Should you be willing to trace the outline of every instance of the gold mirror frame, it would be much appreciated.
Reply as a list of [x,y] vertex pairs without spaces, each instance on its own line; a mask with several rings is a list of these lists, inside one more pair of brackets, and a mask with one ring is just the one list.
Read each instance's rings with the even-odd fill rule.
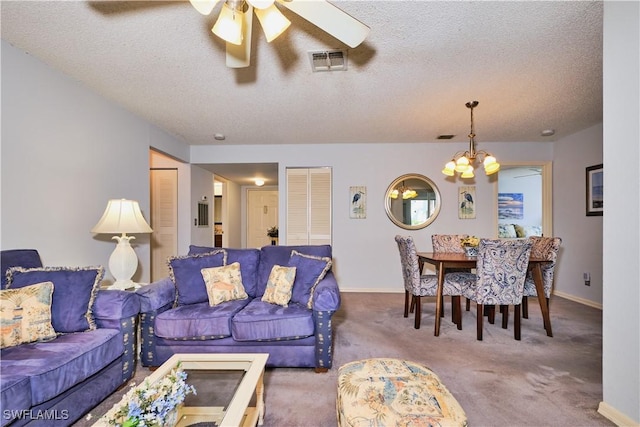
[[[407,174],[399,177],[392,182],[386,190],[384,203],[386,213],[390,220],[399,227],[408,230],[416,230],[424,228],[433,222],[436,218],[440,211],[441,205],[441,196],[439,190],[433,181],[423,175],[417,174]],[[404,212],[410,211],[410,202],[416,200],[421,201],[425,201],[421,214],[426,215],[426,219],[416,222],[417,219],[405,218]],[[417,193],[413,198],[403,199],[401,193],[405,189],[413,190]]]

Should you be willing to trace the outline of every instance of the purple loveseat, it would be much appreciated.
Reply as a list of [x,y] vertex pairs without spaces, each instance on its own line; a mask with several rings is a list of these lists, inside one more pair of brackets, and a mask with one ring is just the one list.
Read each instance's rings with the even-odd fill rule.
[[[188,256],[173,258],[169,260],[171,276],[142,287],[137,292],[141,301],[141,361],[144,366],[158,366],[175,353],[269,353],[267,367],[311,367],[322,373],[332,367],[332,330],[331,317],[341,304],[338,285],[331,269],[331,245],[314,246],[266,246],[260,249],[226,249],[191,246]],[[236,263],[240,263],[241,279],[248,298],[233,300],[210,306],[201,269]],[[285,266],[297,266],[291,299],[286,307],[261,300],[274,265]]]
[[0,425],[20,426],[24,425],[69,426],[101,402],[132,377],[135,367],[135,328],[140,306],[137,296],[131,292],[98,289],[94,284],[102,279],[103,267],[73,268],[51,268],[43,267],[37,250],[7,250],[1,252],[2,289],[16,289],[45,281],[53,282],[51,297],[51,324],[56,333],[45,341],[38,341],[9,346],[0,350],[1,392],[1,404]]

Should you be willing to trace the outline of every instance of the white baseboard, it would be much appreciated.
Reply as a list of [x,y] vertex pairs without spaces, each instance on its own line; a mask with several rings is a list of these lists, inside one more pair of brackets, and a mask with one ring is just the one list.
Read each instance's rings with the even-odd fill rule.
[[[394,293],[398,294],[400,293],[404,294],[404,289],[399,289],[396,287],[391,288],[341,288],[340,291],[347,293],[355,293],[359,292],[364,293]],[[553,294],[566,299],[601,310],[603,309],[602,304],[598,303],[562,292],[558,291],[554,291]]]
[[604,402],[600,402],[597,412],[614,423],[618,426],[631,427],[640,427],[640,423],[633,420],[626,415],[620,412],[608,404]]
[[400,293],[404,294],[404,289],[399,289],[396,287],[392,288],[340,288],[340,292],[351,293]]
[[602,310],[603,308],[602,304],[601,303],[597,303],[593,301],[578,297],[559,291],[553,291],[553,294],[566,299],[585,305],[598,309]]

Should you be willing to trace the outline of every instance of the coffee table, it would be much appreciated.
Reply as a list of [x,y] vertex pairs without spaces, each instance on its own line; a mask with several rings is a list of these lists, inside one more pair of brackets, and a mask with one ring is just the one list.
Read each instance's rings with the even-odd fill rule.
[[201,354],[184,353],[175,354],[144,380],[152,384],[159,381],[180,364],[180,368],[187,373],[187,384],[194,385],[197,395],[190,394],[178,409],[176,427],[197,426],[214,426],[229,427],[262,425],[265,411],[263,378],[266,363],[269,355],[261,353],[233,353],[217,354],[205,353]]

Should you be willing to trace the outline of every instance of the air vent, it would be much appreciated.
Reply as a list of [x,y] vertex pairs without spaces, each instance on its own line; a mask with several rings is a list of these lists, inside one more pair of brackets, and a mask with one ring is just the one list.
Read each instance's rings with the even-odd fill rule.
[[331,50],[327,51],[310,51],[309,55],[313,72],[330,71],[343,71],[347,70],[347,55],[346,51],[340,50]]
[[449,134],[443,134],[445,135],[440,135],[436,138],[439,140],[448,140],[452,139],[455,135]]

